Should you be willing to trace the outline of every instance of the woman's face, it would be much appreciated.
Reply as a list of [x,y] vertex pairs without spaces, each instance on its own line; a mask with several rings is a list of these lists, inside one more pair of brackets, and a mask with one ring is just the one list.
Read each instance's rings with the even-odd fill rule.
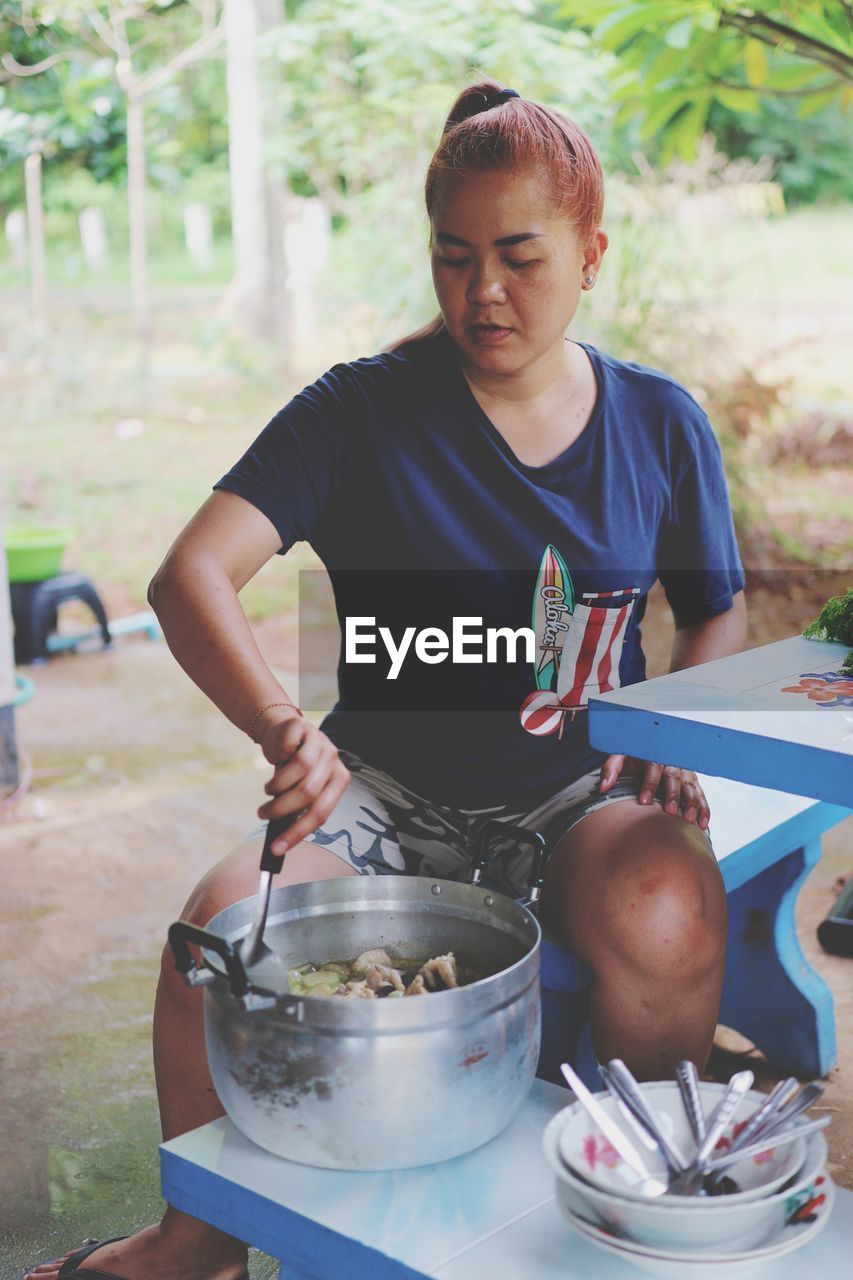
[[458,348],[464,365],[472,371],[507,376],[564,361],[564,334],[577,309],[585,275],[596,275],[608,240],[603,232],[597,231],[590,246],[582,246],[571,223],[554,205],[540,176],[533,170],[517,172],[497,171],[443,178],[432,222],[432,272],[437,298],[447,328]]

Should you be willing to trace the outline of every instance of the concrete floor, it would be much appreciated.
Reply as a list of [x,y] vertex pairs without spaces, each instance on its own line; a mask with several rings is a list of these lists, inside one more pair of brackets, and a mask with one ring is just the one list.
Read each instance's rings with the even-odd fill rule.
[[[24,1266],[77,1245],[85,1238],[125,1234],[159,1216],[158,1127],[151,1066],[150,1025],[154,985],[167,928],[200,875],[240,839],[253,820],[264,778],[254,747],[224,721],[188,681],[160,642],[129,636],[111,651],[58,657],[33,672],[37,696],[17,714],[19,742],[32,759],[34,775],[27,797],[0,822],[0,864],[4,886],[0,914],[0,957],[4,970],[0,1182],[0,1280],[17,1277]],[[852,818],[826,837],[824,857],[801,893],[798,920],[805,953],[833,988],[837,1004],[840,1066],[832,1073],[823,1105],[835,1118],[829,1134],[832,1173],[840,1184],[853,1188],[853,1101],[849,1081],[853,1044],[851,962],[822,954],[814,930],[832,902],[838,880],[853,870]],[[713,1074],[728,1076],[746,1054],[764,1088],[777,1077],[739,1037],[723,1030],[712,1064]],[[277,1273],[271,1260],[253,1256],[252,1280],[268,1280]],[[280,635],[270,634],[271,652],[281,652]]]

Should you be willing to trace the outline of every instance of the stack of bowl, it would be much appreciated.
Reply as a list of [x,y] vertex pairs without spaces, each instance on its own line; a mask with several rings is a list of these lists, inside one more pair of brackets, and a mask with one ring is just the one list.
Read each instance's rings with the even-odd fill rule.
[[[558,1204],[576,1231],[606,1251],[658,1276],[682,1276],[696,1273],[717,1279],[725,1265],[727,1279],[804,1245],[826,1224],[832,1204],[833,1185],[826,1171],[827,1143],[820,1131],[752,1157],[748,1156],[725,1169],[739,1189],[726,1195],[643,1195],[635,1176],[578,1101],[557,1114],[544,1131],[544,1152],[554,1171]],[[696,1149],[676,1082],[654,1082],[640,1086],[665,1135],[687,1163]],[[651,1175],[666,1182],[667,1172],[661,1151],[642,1146],[638,1133],[612,1094],[598,1093],[595,1098],[639,1149]],[[699,1095],[706,1119],[712,1114],[726,1086],[702,1082]],[[740,1115],[750,1115],[766,1098],[754,1090],[746,1094]],[[729,1146],[738,1121],[734,1119],[718,1145],[722,1151]],[[805,1118],[792,1122],[794,1127],[807,1123]]]

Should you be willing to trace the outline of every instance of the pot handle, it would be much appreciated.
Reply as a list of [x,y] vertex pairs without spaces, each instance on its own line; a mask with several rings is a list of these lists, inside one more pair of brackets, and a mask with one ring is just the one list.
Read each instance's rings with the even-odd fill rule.
[[544,838],[539,832],[508,824],[498,819],[487,819],[478,832],[475,847],[475,851],[469,875],[469,882],[475,885],[480,883],[488,858],[489,843],[493,838],[511,836],[515,838],[516,843],[522,846],[529,845],[533,847],[534,855],[528,882],[528,895],[518,900],[536,913],[544,881],[544,875],[549,851]]
[[[219,974],[228,980],[232,994],[239,999],[248,994],[252,989],[239,954],[233,945],[219,935],[183,920],[179,920],[171,925],[168,931],[168,939],[174,956],[176,969],[182,974],[188,985],[197,985],[202,977],[198,971],[198,966],[189,949],[190,943],[209,949],[221,957],[225,965],[226,974]],[[213,968],[214,973],[220,972]]]

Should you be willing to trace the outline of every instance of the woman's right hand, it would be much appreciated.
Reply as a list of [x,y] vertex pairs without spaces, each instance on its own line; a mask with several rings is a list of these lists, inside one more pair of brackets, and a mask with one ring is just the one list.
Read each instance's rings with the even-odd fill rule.
[[271,846],[271,853],[278,855],[284,854],[319,827],[331,813],[352,777],[340,759],[338,750],[326,735],[294,711],[277,718],[261,728],[261,734],[257,739],[266,759],[276,767],[264,790],[272,798],[259,808],[258,817],[269,820],[295,814],[301,815]]

